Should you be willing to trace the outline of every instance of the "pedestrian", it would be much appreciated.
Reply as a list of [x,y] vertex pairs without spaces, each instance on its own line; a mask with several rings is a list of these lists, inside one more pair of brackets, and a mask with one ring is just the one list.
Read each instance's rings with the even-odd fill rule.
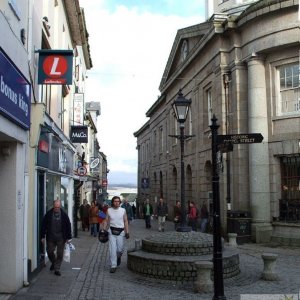
[[125,209],[127,216],[128,223],[133,220],[133,212],[132,208],[127,199],[126,197],[123,201],[123,204],[120,206]]
[[46,239],[46,249],[49,259],[51,263],[50,271],[54,271],[54,275],[61,276],[60,268],[62,263],[65,244],[70,243],[72,238],[71,231],[71,225],[70,220],[68,216],[61,208],[61,201],[58,199],[53,201],[53,208],[48,211],[43,218],[42,222],[41,233],[41,240],[44,245]]
[[114,196],[111,201],[111,207],[107,211],[107,215],[105,220],[102,224],[102,228],[108,231],[109,235],[109,251],[111,268],[110,269],[110,273],[115,273],[117,268],[121,263],[121,257],[124,251],[124,236],[127,240],[129,237],[129,229],[126,211],[124,208],[120,207],[121,201],[120,196]]
[[96,206],[94,201],[93,201],[89,210],[89,220],[91,231],[91,235],[95,237],[97,236],[97,231],[98,217],[98,213],[99,209],[98,206]]
[[181,223],[182,221],[181,204],[179,200],[177,200],[175,205],[174,206],[174,218],[175,230],[177,230],[177,229]]
[[193,231],[197,231],[197,209],[194,202],[192,201],[190,201],[190,207],[188,216],[189,224],[192,228]]
[[206,232],[206,228],[208,223],[209,214],[207,206],[207,202],[208,201],[204,200],[200,211],[200,231],[204,233]]
[[134,220],[136,217],[136,206],[133,204],[132,206],[133,218]]
[[166,218],[168,215],[168,207],[166,203],[165,203],[163,198],[161,197],[156,207],[156,215],[158,218],[158,231],[161,232],[161,231],[164,232],[164,227],[166,219]]
[[85,198],[83,201],[83,204],[81,205],[79,210],[81,222],[82,222],[82,229],[84,232],[86,228],[88,232],[89,230],[89,212],[90,206]]
[[145,221],[146,227],[146,228],[150,229],[151,227],[151,218],[153,214],[153,207],[150,202],[149,199],[146,199],[143,209],[143,213]]

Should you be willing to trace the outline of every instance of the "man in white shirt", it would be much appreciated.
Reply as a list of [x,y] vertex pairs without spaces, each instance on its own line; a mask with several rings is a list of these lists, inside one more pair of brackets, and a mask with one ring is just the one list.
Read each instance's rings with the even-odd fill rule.
[[109,236],[109,248],[111,268],[110,271],[111,273],[115,273],[117,268],[121,262],[121,257],[124,251],[124,237],[129,238],[129,229],[127,216],[125,208],[120,207],[121,200],[119,196],[113,196],[111,203],[111,207],[107,211],[107,215],[105,220],[102,224],[104,229],[108,230]]

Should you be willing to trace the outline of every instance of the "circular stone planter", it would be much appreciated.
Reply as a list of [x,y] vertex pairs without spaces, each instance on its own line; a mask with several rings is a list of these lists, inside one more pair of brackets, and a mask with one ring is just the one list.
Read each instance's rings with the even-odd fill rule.
[[[197,277],[197,270],[195,262],[200,261],[212,261],[213,257],[213,239],[212,235],[195,232],[184,233],[176,232],[160,233],[151,235],[142,240],[142,249],[137,251],[128,252],[127,266],[132,271],[148,277],[181,282],[195,281]],[[239,262],[239,255],[236,249],[232,249],[232,247],[223,248],[223,278],[230,278],[240,273]],[[213,277],[213,271],[210,276]]]

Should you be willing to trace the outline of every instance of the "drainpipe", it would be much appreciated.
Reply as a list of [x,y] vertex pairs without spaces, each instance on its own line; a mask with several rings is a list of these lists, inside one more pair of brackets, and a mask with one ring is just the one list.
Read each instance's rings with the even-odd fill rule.
[[[23,218],[24,222],[23,227],[23,286],[29,286],[28,275],[28,216],[29,186],[28,188],[29,183],[28,164],[28,160],[24,164],[26,171],[24,175],[24,205],[23,210],[24,214]],[[28,59],[29,73],[31,77],[30,68],[30,59],[32,44],[32,12],[33,0],[28,0],[28,13],[27,36],[27,51]],[[25,157],[28,157],[29,153],[28,152],[28,146],[25,150]],[[29,134],[27,136],[28,144],[30,140]]]

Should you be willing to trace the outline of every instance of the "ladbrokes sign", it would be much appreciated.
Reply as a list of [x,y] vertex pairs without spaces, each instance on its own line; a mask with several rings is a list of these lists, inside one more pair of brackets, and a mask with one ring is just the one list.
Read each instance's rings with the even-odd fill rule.
[[86,126],[71,126],[71,131],[70,138],[73,144],[74,143],[87,143],[88,141],[88,127]]

